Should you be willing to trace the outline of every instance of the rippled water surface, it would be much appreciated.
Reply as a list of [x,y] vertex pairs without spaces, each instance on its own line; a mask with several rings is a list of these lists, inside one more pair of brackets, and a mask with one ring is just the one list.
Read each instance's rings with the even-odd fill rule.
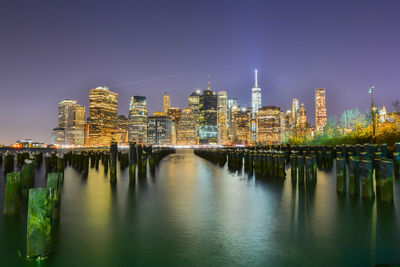
[[[337,195],[335,173],[318,172],[317,186],[307,187],[292,184],[289,169],[285,181],[278,181],[274,178],[259,180],[242,172],[234,173],[196,156],[189,150],[182,150],[163,159],[154,177],[137,179],[135,186],[129,183],[128,171],[119,171],[117,186],[112,187],[101,166],[98,171],[91,169],[88,178],[83,178],[72,168],[66,168],[59,227],[56,231],[54,253],[43,266],[86,266],[175,265],[274,266],[300,265],[305,266],[369,266],[379,263],[400,263],[400,197],[399,182],[395,180],[395,198],[393,204],[385,204]],[[5,179],[1,173],[0,194],[0,266],[35,265],[19,259],[18,252],[26,254],[26,212],[18,217],[3,217]],[[37,174],[35,186],[45,186],[44,173],[41,169]]]

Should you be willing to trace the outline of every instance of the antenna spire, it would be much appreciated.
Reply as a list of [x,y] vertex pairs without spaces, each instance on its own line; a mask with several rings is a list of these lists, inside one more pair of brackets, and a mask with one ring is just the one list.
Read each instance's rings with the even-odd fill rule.
[[256,68],[255,73],[255,88],[258,88],[258,71]]

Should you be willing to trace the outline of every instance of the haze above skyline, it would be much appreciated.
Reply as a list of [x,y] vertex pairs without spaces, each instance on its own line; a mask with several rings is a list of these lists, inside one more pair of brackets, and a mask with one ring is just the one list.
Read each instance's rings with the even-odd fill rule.
[[399,98],[400,40],[398,29],[400,22],[400,2],[394,1],[169,1],[18,1],[5,0],[0,3],[0,91],[0,144],[8,144],[25,137],[50,144],[52,128],[57,127],[57,103],[64,99],[75,99],[88,108],[89,89],[105,85],[119,94],[119,114],[128,115],[130,97],[134,95],[146,95],[150,113],[162,109],[162,97],[165,91],[171,96],[171,105],[183,108],[188,105],[188,97],[193,91],[206,88],[209,74],[212,90],[226,90],[229,97],[236,97],[240,104],[246,106],[250,101],[255,69],[259,69],[259,84],[262,90],[262,105],[278,105],[284,112],[289,108],[294,97],[305,103],[308,121],[314,124],[314,88],[327,88],[327,116],[340,116],[345,109],[359,108],[362,112],[370,106],[369,85],[375,84],[377,105],[384,105],[391,111],[391,103]]

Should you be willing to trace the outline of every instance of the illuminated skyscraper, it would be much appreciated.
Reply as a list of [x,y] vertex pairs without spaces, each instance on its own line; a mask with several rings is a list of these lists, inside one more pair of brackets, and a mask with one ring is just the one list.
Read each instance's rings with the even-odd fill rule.
[[253,88],[252,89],[252,116],[255,117],[262,105],[261,96],[261,89],[258,85],[258,72],[259,71],[255,70],[255,84]]
[[223,145],[227,143],[228,135],[228,124],[227,117],[228,113],[227,106],[227,95],[226,91],[220,91],[218,94],[218,118],[217,116],[218,122],[218,144]]
[[194,114],[190,108],[186,108],[184,109],[183,109],[181,118],[179,121],[177,129],[177,145],[195,145],[198,143],[197,140],[196,126],[194,118]]
[[327,122],[326,100],[326,90],[323,88],[317,88],[315,91],[315,102],[316,114],[316,132],[318,133],[322,133],[323,129],[325,126]]
[[189,97],[189,107],[192,111],[193,112],[194,120],[196,127],[196,133],[198,137],[199,127],[200,107],[199,109],[200,101],[200,90],[197,91],[192,93]]
[[118,127],[118,129],[116,139],[117,142],[123,145],[128,145],[128,140],[129,126],[129,122],[128,118],[124,115],[119,115],[117,119]]
[[233,113],[233,124],[235,133],[235,137],[234,142],[237,144],[248,144],[252,141],[251,138],[251,128],[252,112],[251,110],[243,109],[235,109]]
[[296,129],[297,133],[299,136],[303,136],[307,134],[307,128],[309,128],[307,124],[306,110],[304,106],[304,103],[301,103],[301,107],[298,109]]
[[296,124],[297,122],[297,115],[299,107],[299,100],[296,98],[294,98],[292,102],[292,113],[291,111],[292,119],[292,123]]
[[109,146],[115,137],[118,130],[117,118],[118,104],[118,94],[110,91],[107,87],[99,87],[95,89],[90,89],[89,98],[90,103],[89,112],[89,144],[92,146]]
[[163,97],[163,112],[166,114],[168,114],[168,111],[171,105],[170,102],[170,96],[165,92],[164,96]]
[[86,109],[85,107],[78,104],[75,105],[74,114],[74,119],[72,129],[72,140],[73,145],[78,146],[84,146],[85,144],[85,123],[86,123],[85,119],[86,113]]
[[153,145],[171,145],[172,139],[172,121],[170,117],[166,114],[162,112],[155,112],[153,115],[148,117],[147,138],[148,144]]
[[200,124],[199,131],[199,144],[217,144],[218,135],[217,112],[217,102],[218,98],[215,92],[211,91],[210,83],[208,83],[208,88],[204,91],[200,98],[200,106],[199,104],[200,111],[199,126]]
[[147,101],[145,96],[133,96],[130,101],[129,116],[129,141],[143,144],[147,144],[147,124],[148,114],[147,105]]
[[58,105],[58,127],[53,130],[53,136],[52,141],[54,144],[61,145],[82,146],[84,145],[85,127],[85,107],[78,104],[76,100],[71,100],[67,99],[62,101]]
[[233,112],[239,108],[238,102],[236,98],[228,98],[227,102],[228,112],[227,116],[228,126],[228,138],[231,143],[233,143],[235,138],[235,129],[233,126]]
[[258,142],[262,144],[280,144],[283,140],[285,133],[286,126],[283,112],[281,111],[279,107],[273,106],[264,106],[259,110],[258,115]]

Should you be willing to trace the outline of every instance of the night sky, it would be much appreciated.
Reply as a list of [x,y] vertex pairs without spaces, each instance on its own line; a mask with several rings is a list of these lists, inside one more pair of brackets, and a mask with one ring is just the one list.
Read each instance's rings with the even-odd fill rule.
[[362,111],[367,110],[369,103],[368,87],[373,83],[376,88],[376,102],[392,110],[391,102],[400,97],[400,1],[348,1],[281,1],[113,1],[83,1],[1,0],[0,8],[0,143],[9,144],[23,137],[50,143],[52,128],[57,127],[57,103],[65,98],[76,99],[80,103],[88,107],[88,89],[105,85],[119,94],[119,113],[127,116],[130,97],[134,95],[146,95],[151,113],[162,108],[162,96],[166,90],[171,96],[171,105],[183,108],[187,106],[190,93],[199,88],[205,89],[209,76],[213,90],[226,90],[229,97],[236,97],[242,105],[248,105],[251,98],[251,88],[254,84],[253,71],[258,68],[263,105],[278,105],[284,112],[289,108],[293,97],[298,97],[305,104],[309,121],[314,125],[314,88],[326,87],[328,116],[340,116],[343,110],[357,107]]

